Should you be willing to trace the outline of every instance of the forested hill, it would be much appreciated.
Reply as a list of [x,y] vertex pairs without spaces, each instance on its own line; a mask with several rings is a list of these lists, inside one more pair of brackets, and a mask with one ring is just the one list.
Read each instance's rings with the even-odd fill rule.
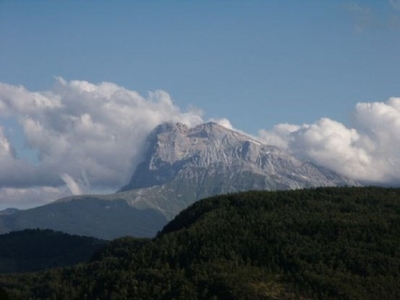
[[195,203],[172,220],[157,237],[151,240],[127,238],[115,240],[106,248],[94,256],[91,262],[70,268],[39,273],[0,277],[0,284],[11,299],[400,299],[400,189],[366,187],[368,188],[321,188],[306,190],[267,192],[249,192],[214,197]]
[[0,273],[24,272],[28,272],[58,267],[63,267],[73,265],[82,262],[88,261],[95,252],[106,246],[107,242],[96,238],[73,235],[50,230],[30,229],[13,232],[6,234],[0,235]]

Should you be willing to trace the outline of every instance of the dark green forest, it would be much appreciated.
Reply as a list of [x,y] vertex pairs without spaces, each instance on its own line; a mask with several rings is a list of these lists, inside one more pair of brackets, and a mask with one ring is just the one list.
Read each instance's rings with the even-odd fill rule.
[[91,258],[94,253],[105,246],[107,242],[94,238],[67,234],[50,230],[31,229],[27,229],[22,231],[11,232],[7,234],[0,235],[0,273],[13,273],[37,271],[51,268],[68,266],[87,261]]
[[70,267],[25,274],[9,274],[0,276],[0,294],[11,299],[335,299],[400,299],[400,189],[368,187],[345,187],[341,188],[322,188],[288,191],[256,191],[218,196],[197,202],[182,212],[153,239],[121,238],[113,241],[93,255],[90,261]]

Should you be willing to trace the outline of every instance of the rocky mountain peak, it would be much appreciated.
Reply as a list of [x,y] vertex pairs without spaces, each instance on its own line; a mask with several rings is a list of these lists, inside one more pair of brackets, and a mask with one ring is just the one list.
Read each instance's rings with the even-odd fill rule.
[[197,171],[204,176],[204,172],[219,173],[225,172],[224,176],[230,177],[247,172],[264,176],[267,183],[264,189],[291,188],[349,184],[345,178],[327,170],[299,160],[276,147],[263,144],[244,134],[224,127],[213,122],[209,122],[190,128],[182,123],[165,123],[156,127],[148,139],[149,146],[147,154],[143,162],[138,165],[129,184],[122,188],[121,191],[151,187],[165,184],[183,176],[198,176]]
[[189,130],[188,126],[182,123],[166,122],[164,122],[157,126],[156,127],[152,132],[151,135],[155,135],[156,136],[164,133],[179,132],[186,132]]

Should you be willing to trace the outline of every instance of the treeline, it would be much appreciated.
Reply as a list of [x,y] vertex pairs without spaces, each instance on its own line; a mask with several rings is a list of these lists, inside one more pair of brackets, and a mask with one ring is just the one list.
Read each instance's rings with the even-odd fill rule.
[[196,203],[181,213],[172,221],[153,240],[128,238],[115,240],[94,255],[89,263],[81,264],[73,267],[37,273],[0,277],[0,284],[11,299],[400,299],[400,189],[380,188],[323,188],[289,191],[265,192],[256,191],[213,197]]

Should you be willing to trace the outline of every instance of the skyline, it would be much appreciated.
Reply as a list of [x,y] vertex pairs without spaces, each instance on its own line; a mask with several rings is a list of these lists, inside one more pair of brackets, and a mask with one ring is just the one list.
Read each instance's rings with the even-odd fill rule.
[[[183,121],[191,125],[204,121],[214,120],[279,146],[303,158],[336,170],[341,168],[343,174],[365,180],[370,171],[372,183],[395,184],[400,180],[400,139],[396,136],[400,129],[400,96],[399,74],[400,61],[400,1],[389,0],[380,2],[374,1],[287,1],[283,3],[276,1],[204,1],[200,3],[145,1],[53,2],[49,1],[29,2],[0,1],[0,142],[2,173],[0,177],[0,209],[8,207],[28,207],[46,203],[73,192],[104,191],[116,190],[124,184],[140,157],[141,142],[152,127],[163,121]],[[99,146],[106,142],[109,148],[99,151]],[[122,159],[120,163],[113,162],[115,154]],[[65,156],[74,163],[62,162]],[[120,144],[112,142],[113,135]],[[73,149],[78,144],[82,149]]]

